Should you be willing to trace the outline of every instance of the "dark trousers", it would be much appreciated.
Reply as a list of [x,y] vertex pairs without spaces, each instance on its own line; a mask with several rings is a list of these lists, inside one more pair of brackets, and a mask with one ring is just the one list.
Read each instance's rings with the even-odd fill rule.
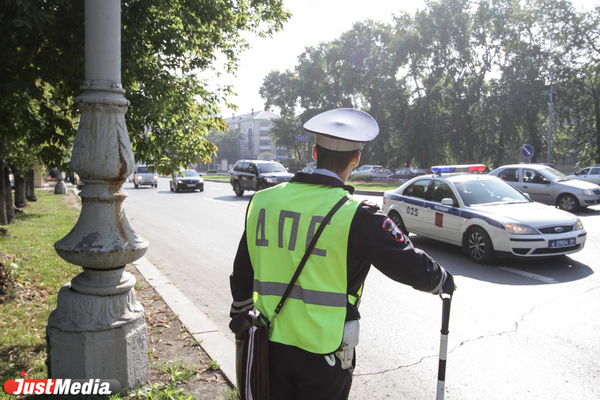
[[340,360],[335,356],[336,364],[330,367],[323,355],[317,355],[292,346],[283,345],[278,343],[269,342],[269,384],[271,400],[344,400],[348,398],[352,380],[352,374],[347,370],[342,369]]

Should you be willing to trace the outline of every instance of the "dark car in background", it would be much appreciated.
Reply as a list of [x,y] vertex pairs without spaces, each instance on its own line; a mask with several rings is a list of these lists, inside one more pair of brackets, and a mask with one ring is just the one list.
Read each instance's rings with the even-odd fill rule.
[[204,191],[204,181],[195,170],[181,170],[172,174],[170,182],[170,190],[175,192],[186,191],[196,191],[194,190]]
[[403,168],[398,170],[392,174],[388,175],[387,179],[392,179],[407,180],[411,179],[415,177],[427,174],[427,171],[422,169],[412,168]]
[[265,160],[238,160],[231,171],[230,182],[236,195],[243,196],[245,190],[258,191],[281,183],[290,181],[293,175],[287,171],[285,167],[278,162]]

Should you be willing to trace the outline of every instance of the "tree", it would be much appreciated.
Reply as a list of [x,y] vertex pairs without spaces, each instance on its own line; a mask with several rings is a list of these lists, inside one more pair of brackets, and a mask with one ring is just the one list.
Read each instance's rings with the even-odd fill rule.
[[233,130],[223,131],[214,131],[207,137],[217,148],[217,155],[220,160],[227,159],[231,163],[239,158],[241,153],[240,144],[244,135],[238,130]]
[[[205,138],[210,130],[226,130],[226,124],[218,115],[219,103],[234,107],[228,100],[233,88],[226,86],[212,91],[205,80],[198,78],[200,72],[236,71],[239,53],[248,47],[244,32],[266,37],[281,29],[291,14],[283,10],[283,0],[239,0],[235,2],[170,0],[133,0],[122,3],[122,83],[131,106],[125,117],[136,160],[155,165],[160,172],[169,173],[179,167],[209,158],[217,148]],[[0,71],[0,143],[6,143],[24,135],[30,145],[45,145],[39,156],[46,166],[60,166],[65,170],[68,151],[75,135],[78,118],[74,101],[84,76],[84,59],[83,2],[68,0],[6,0],[0,11],[1,21],[0,54],[3,60]],[[216,65],[220,53],[225,57],[224,66]],[[0,225],[4,222],[0,213]]]
[[[299,85],[300,85],[299,77],[288,69],[284,72],[272,71],[264,79],[259,92],[262,98],[265,99],[265,110],[269,109],[273,106],[278,107],[280,118],[273,120],[270,135],[273,143],[276,147],[287,148],[289,152],[294,154],[295,158],[301,160],[305,160],[310,157],[307,153],[307,143],[303,141],[298,141],[297,136],[305,136],[306,134],[302,128],[302,122],[296,111],[300,97]],[[310,134],[308,144],[310,148],[315,139]]]
[[226,86],[210,91],[207,80],[196,77],[199,71],[211,71],[219,76],[221,68],[214,61],[219,53],[225,55],[224,70],[234,72],[237,67],[239,52],[247,48],[248,44],[242,36],[245,31],[261,36],[267,36],[280,29],[290,15],[283,10],[282,0],[271,0],[226,2],[214,1],[204,2],[148,0],[124,2],[122,19],[123,27],[123,84],[132,105],[126,117],[136,161],[157,165],[158,172],[167,173],[183,165],[195,163],[199,158],[208,161],[217,148],[205,138],[209,131],[226,131],[226,124],[219,116],[219,103],[224,102],[227,107],[235,107],[226,99],[232,92],[232,87]]
[[600,24],[600,6],[596,5],[594,10],[578,13],[570,2],[554,0],[539,0],[535,3],[543,35],[551,47],[550,52],[556,85],[556,113],[560,123],[553,127],[564,135],[572,132],[575,139],[574,144],[580,152],[580,163],[584,166],[594,163],[600,163]]
[[490,163],[495,166],[515,161],[523,144],[528,143],[535,148],[534,161],[543,159],[547,145],[550,87],[555,88],[553,129],[560,138],[558,149],[566,146],[569,131],[576,132],[576,141],[571,141],[583,160],[600,162],[600,62],[600,5],[593,12],[577,13],[568,0],[438,0],[427,2],[427,8],[411,16],[407,14],[396,15],[393,27],[373,21],[357,23],[337,39],[307,48],[300,56],[293,72],[272,71],[265,79],[261,93],[267,104],[295,111],[279,121],[277,137],[293,137],[296,127],[317,113],[336,107],[361,108],[374,116],[380,127],[380,135],[374,143],[364,146],[363,163],[424,167],[444,163]]

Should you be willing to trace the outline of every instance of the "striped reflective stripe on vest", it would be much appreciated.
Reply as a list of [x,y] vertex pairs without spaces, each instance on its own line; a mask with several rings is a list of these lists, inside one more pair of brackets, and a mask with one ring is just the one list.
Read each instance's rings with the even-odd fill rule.
[[[340,293],[327,292],[305,289],[295,284],[290,293],[289,298],[300,300],[307,304],[336,307],[345,307],[347,303],[348,299],[347,295]],[[254,291],[263,296],[275,296],[282,297],[288,285],[289,284],[274,282],[261,282],[255,279],[254,284]]]

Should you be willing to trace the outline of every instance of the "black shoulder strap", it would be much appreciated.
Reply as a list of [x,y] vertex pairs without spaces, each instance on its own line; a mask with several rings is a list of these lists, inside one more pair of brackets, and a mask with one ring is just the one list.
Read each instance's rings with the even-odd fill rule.
[[289,295],[293,287],[315,246],[322,232],[333,216],[342,205],[350,199],[347,195],[340,199],[325,217],[320,224],[307,249],[288,286],[275,310],[273,315],[269,323],[272,323],[275,318],[279,313],[285,301]]

